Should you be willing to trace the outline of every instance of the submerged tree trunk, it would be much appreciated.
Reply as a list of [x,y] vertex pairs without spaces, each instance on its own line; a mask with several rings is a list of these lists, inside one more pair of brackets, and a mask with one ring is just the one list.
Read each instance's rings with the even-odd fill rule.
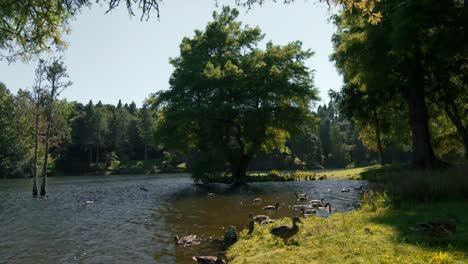
[[49,142],[51,123],[52,111],[53,105],[52,107],[54,95],[54,91],[52,89],[51,94],[51,97],[50,97],[48,113],[47,118],[47,126],[45,142],[45,147],[44,162],[42,172],[42,177],[40,194],[42,197],[46,196],[47,190],[46,192],[47,177],[48,157],[49,146]]
[[34,154],[33,175],[33,188],[32,193],[33,197],[37,197],[38,193],[38,178],[37,174],[38,164],[38,146],[39,142],[38,138],[39,128],[39,110],[40,106],[39,101],[39,96],[38,96],[36,104],[35,128],[35,141]]

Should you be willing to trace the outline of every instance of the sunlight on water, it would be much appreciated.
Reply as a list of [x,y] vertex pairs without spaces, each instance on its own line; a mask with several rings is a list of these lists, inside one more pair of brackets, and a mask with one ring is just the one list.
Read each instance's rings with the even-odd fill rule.
[[[356,208],[360,193],[352,188],[366,184],[362,181],[332,180],[302,182],[258,183],[234,187],[222,184],[197,185],[185,174],[163,174],[159,175],[73,177],[49,178],[49,200],[31,199],[31,179],[0,180],[0,187],[0,242],[0,262],[15,263],[194,263],[190,256],[197,255],[215,254],[219,249],[217,245],[208,241],[222,238],[225,229],[231,224],[239,230],[244,229],[248,221],[248,213],[267,214],[274,218],[293,216],[298,213],[291,207],[297,203],[294,191],[306,192],[312,200],[323,198],[332,204],[335,212],[349,211]],[[203,239],[201,245],[184,247],[174,245],[174,235],[195,234]],[[261,209],[266,205],[273,205],[277,202],[281,204],[277,211],[266,212]],[[254,204],[250,201],[256,197],[263,197],[264,203]],[[329,216],[327,212],[319,210],[319,215],[324,217]],[[341,189],[350,187],[350,192],[342,193]],[[208,196],[209,192],[217,195]],[[85,204],[86,200],[94,203]]]

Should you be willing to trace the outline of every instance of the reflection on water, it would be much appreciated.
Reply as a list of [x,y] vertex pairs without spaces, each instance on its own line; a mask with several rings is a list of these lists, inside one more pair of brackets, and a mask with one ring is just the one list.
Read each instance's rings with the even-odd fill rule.
[[[31,199],[31,179],[0,180],[0,262],[15,263],[193,263],[190,256],[197,255],[215,254],[218,249],[211,243],[206,242],[190,247],[175,246],[174,235],[196,234],[204,240],[222,237],[225,228],[232,224],[239,230],[246,226],[249,212],[267,214],[274,218],[296,215],[291,206],[298,203],[293,191],[301,191],[307,193],[311,199],[323,198],[332,204],[335,212],[349,211],[356,207],[360,193],[352,189],[366,183],[361,181],[333,180],[301,182],[258,183],[234,187],[222,184],[197,185],[185,174],[160,174],[162,175],[77,177],[49,178],[49,200]],[[278,211],[265,212],[261,208],[266,205],[273,205],[277,202],[281,204]],[[252,204],[251,200],[256,197],[264,198],[264,203]],[[339,192],[346,187],[352,188],[350,192],[345,193]],[[326,217],[328,213],[319,210],[319,215]],[[93,204],[84,204],[88,200],[94,200]],[[207,196],[213,192],[215,196]]]

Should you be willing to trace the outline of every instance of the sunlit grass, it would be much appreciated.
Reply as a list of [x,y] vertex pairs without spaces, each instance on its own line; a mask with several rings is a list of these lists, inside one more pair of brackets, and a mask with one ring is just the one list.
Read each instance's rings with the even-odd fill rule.
[[[291,219],[284,219],[269,226],[256,225],[253,235],[247,235],[246,231],[241,232],[240,240],[228,250],[229,263],[468,263],[468,258],[466,254],[468,247],[468,213],[464,202],[451,202],[422,207],[402,209],[378,208],[374,211],[368,207],[352,212],[334,214],[326,219],[315,217],[304,219],[298,234],[286,244],[280,239],[272,236],[269,232],[272,227],[284,224],[291,224]],[[445,217],[452,212],[457,212],[457,220],[459,224],[456,234],[449,234],[439,237],[429,237],[425,234],[411,229],[416,223],[433,219]]]

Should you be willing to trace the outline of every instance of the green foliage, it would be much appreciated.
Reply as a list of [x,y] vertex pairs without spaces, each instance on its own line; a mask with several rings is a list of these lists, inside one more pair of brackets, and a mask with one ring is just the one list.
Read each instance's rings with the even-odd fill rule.
[[156,138],[167,147],[195,153],[197,166],[201,172],[224,167],[228,165],[234,178],[242,178],[250,160],[261,150],[268,151],[283,146],[291,135],[296,133],[309,117],[308,112],[310,102],[316,99],[316,90],[313,86],[313,80],[310,72],[305,65],[305,60],[311,56],[313,52],[301,50],[301,42],[293,42],[283,46],[278,46],[268,43],[265,50],[258,49],[258,43],[264,38],[259,28],[243,27],[237,20],[238,10],[225,7],[221,13],[213,13],[214,20],[207,25],[204,31],[196,31],[194,38],[184,38],[180,46],[180,56],[171,60],[175,68],[170,81],[171,86],[170,90],[159,93],[157,102],[162,113]]
[[20,128],[20,123],[15,120],[15,109],[13,96],[9,92],[4,84],[0,82],[0,159],[0,177],[4,178],[14,176],[21,174],[21,170],[26,168],[22,166],[27,154],[27,149],[21,146],[21,139],[18,132]]
[[459,165],[447,169],[433,170],[410,170],[404,167],[391,166],[365,172],[361,174],[362,179],[372,182],[384,185],[388,193],[392,197],[394,204],[399,205],[409,201],[418,202],[432,202],[464,199],[468,198],[468,181],[466,177],[467,165]]
[[[437,161],[432,151],[431,141],[435,141],[437,153],[443,153],[449,151],[440,149],[455,138],[449,135],[449,129],[441,116],[443,110],[458,133],[458,145],[463,142],[466,151],[468,140],[465,116],[463,112],[465,99],[458,100],[457,97],[465,98],[468,93],[465,76],[467,63],[466,46],[458,37],[465,22],[462,1],[396,1],[375,6],[376,10],[381,11],[385,19],[377,25],[368,24],[360,15],[345,12],[334,18],[339,31],[334,35],[335,51],[332,57],[345,80],[345,84],[342,90],[336,97],[340,106],[340,110],[355,120],[360,130],[360,135],[369,147],[384,149],[393,145],[403,149],[412,142],[414,163],[421,166],[437,166]],[[431,134],[427,124],[431,124]],[[442,126],[442,131],[435,131]],[[368,140],[373,137],[377,139]]]

